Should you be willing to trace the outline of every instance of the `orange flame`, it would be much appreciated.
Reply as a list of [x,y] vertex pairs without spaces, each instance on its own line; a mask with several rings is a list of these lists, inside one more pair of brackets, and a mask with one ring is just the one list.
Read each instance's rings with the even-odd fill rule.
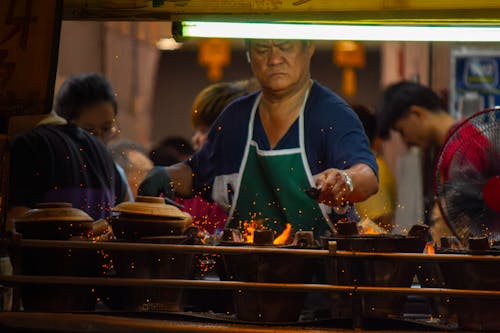
[[380,234],[373,228],[369,227],[367,228],[366,228],[362,230],[362,234],[373,235]]
[[[244,239],[245,237],[245,242],[249,243],[253,243],[254,239],[254,234],[255,230],[263,230],[264,228],[262,219],[246,221],[243,224],[244,228],[243,233]],[[292,225],[289,223],[287,223],[285,228],[282,233],[275,238],[273,242],[274,245],[282,245],[286,243],[290,236],[292,231]]]
[[368,218],[364,218],[359,224],[360,228],[361,226],[360,234],[374,235],[379,234],[386,234],[388,230],[386,230]]
[[253,243],[254,237],[254,233],[256,229],[260,229],[262,225],[262,221],[260,220],[252,220],[244,222],[243,227],[244,225],[243,235],[247,243]]
[[431,254],[435,254],[435,250],[434,246],[432,242],[428,242],[425,247],[424,252],[424,253]]
[[292,229],[292,227],[290,223],[287,223],[285,228],[281,234],[277,237],[274,239],[273,244],[276,245],[281,245],[285,244],[289,237],[291,233]]

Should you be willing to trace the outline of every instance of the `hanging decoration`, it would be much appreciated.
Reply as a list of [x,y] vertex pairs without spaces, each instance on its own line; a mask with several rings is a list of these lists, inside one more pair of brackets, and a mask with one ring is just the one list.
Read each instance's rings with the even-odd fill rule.
[[338,41],[334,43],[333,60],[334,64],[342,68],[343,68],[342,81],[342,92],[345,97],[355,97],[357,90],[357,83],[356,74],[354,70],[355,69],[363,68],[366,63],[364,46],[361,43],[353,41]]
[[205,39],[200,42],[198,53],[198,62],[201,66],[206,67],[208,79],[213,82],[216,82],[221,80],[223,76],[223,68],[229,65],[231,60],[231,50],[230,41],[226,39],[214,38]]

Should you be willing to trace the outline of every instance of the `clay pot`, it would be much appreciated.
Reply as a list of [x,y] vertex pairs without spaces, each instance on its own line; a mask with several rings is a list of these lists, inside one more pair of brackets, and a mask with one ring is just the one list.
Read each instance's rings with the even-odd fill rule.
[[115,235],[118,239],[135,240],[146,237],[159,236],[170,236],[183,234],[192,222],[192,217],[187,213],[181,211],[175,206],[166,204],[163,198],[138,196],[134,202],[124,202],[116,206],[113,210],[116,214],[110,218],[110,222],[113,228]]
[[22,216],[15,220],[15,225],[16,231],[22,234],[23,238],[28,239],[41,239],[66,240],[72,237],[84,235],[92,230],[93,219],[83,211],[72,207],[71,203],[54,202],[52,203],[42,203],[37,205],[35,209],[31,209]]
[[[139,196],[132,202],[124,202],[113,208],[114,215],[109,219],[117,239],[138,243],[175,244],[186,244],[194,239],[196,232],[191,227],[193,218],[187,213],[183,212],[173,205],[166,204],[164,198]],[[115,276],[121,278],[172,279],[187,279],[191,277],[193,264],[193,254],[185,253],[168,253],[164,251],[152,250],[147,252],[133,251],[110,251],[110,255],[114,262]],[[183,288],[127,287],[112,287],[104,301],[114,310],[140,312],[162,312],[181,311],[183,307]]]
[[174,220],[182,220],[190,218],[189,214],[181,211],[175,206],[166,204],[164,198],[157,197],[137,196],[135,201],[122,202],[113,208],[112,211],[124,214],[155,217]]
[[[29,211],[15,221],[16,230],[26,239],[63,240],[80,240],[99,241],[108,240],[113,238],[112,230],[106,220],[93,221],[91,217],[81,210],[73,208],[70,203],[56,203],[39,203],[36,208]],[[105,268],[109,264],[105,253],[91,249],[21,247],[21,273],[25,275],[46,276],[50,275],[59,276],[72,276],[95,277],[102,276]],[[93,311],[97,299],[96,290],[93,286],[78,286],[50,284],[23,284],[20,290],[25,311]]]
[[[22,275],[50,276],[98,277],[103,275],[110,264],[106,254],[102,251],[90,249],[53,248],[21,247]],[[82,311],[94,311],[96,301],[99,296],[96,292],[97,287],[85,285],[59,285],[55,284],[23,284],[20,289],[24,308],[27,311],[67,312]]]
[[[113,259],[115,273],[114,277],[121,278],[169,279],[188,279],[192,276],[194,255],[190,253],[171,253],[159,250],[151,250],[147,251],[110,251],[110,255]],[[148,287],[131,286],[127,287],[109,287],[104,300],[113,310],[136,312],[175,312],[183,310],[183,298],[184,292],[183,288],[168,288]],[[194,240],[187,235],[178,236],[161,236],[144,238],[134,242],[138,243],[171,244],[185,244]]]

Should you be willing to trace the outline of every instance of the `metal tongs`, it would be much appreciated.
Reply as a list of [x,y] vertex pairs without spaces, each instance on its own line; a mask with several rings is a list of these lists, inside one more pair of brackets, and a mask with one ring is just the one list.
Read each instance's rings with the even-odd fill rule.
[[321,192],[321,190],[317,188],[313,187],[310,188],[303,191],[312,199],[317,201],[318,199],[319,201],[319,196]]
[[164,198],[166,204],[172,205],[182,210],[183,208],[184,210],[184,205],[181,204],[176,202],[173,200],[167,197],[163,197],[163,200]]
[[[321,191],[319,188],[312,187],[303,191],[312,199],[318,201]],[[342,205],[333,207],[334,210],[336,214],[342,215],[346,213],[349,207],[349,205],[345,201]]]

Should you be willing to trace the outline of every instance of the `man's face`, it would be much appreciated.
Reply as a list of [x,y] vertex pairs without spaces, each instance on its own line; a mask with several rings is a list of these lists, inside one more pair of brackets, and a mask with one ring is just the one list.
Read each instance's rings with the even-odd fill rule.
[[399,119],[394,123],[393,128],[395,131],[399,132],[402,138],[408,146],[415,146],[420,147],[424,149],[428,148],[431,144],[431,137],[430,132],[421,114],[411,111],[409,113]]
[[255,76],[264,90],[269,90],[277,93],[298,87],[303,86],[310,76],[310,60],[314,52],[314,48],[310,43],[294,40],[251,40],[249,46],[249,53],[251,65]]

